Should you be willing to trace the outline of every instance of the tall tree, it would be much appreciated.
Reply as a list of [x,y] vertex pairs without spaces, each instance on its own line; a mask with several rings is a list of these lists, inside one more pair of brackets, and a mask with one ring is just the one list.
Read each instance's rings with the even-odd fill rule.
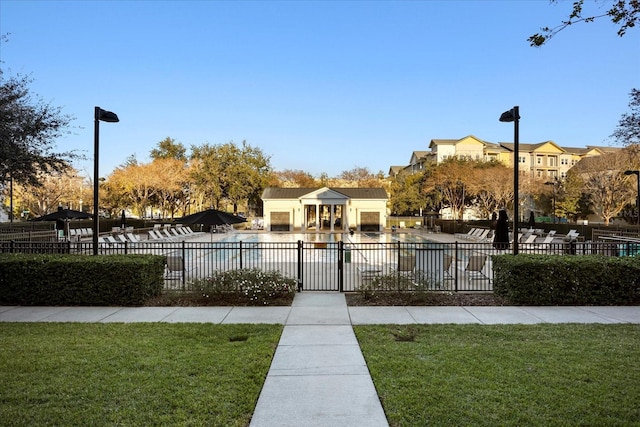
[[590,157],[582,160],[575,166],[577,172],[581,174],[585,185],[585,192],[589,195],[593,211],[603,219],[604,223],[608,225],[612,219],[622,211],[626,205],[634,200],[635,192],[628,179],[623,173],[629,166],[629,157],[625,151],[620,153],[613,153]]
[[393,178],[390,187],[389,208],[393,214],[401,215],[410,214],[418,211],[422,208],[426,207],[428,196],[421,191],[424,173],[415,173],[413,174],[402,172]]
[[[537,33],[527,38],[531,46],[539,47],[543,45],[558,33],[570,26],[579,23],[589,23],[602,18],[609,17],[611,21],[619,27],[617,33],[621,37],[625,35],[628,29],[633,28],[638,21],[640,13],[640,1],[636,0],[616,0],[611,2],[611,7],[604,13],[593,14],[584,12],[585,0],[577,0],[573,2],[573,8],[567,19],[554,27],[542,27],[541,33]],[[558,3],[558,0],[550,0],[550,3]]]
[[258,199],[267,182],[271,176],[270,158],[259,149],[251,146],[244,141],[240,147],[233,143],[212,146],[207,144],[197,147],[192,147],[192,178],[196,190],[209,200],[209,205],[219,209],[222,202],[228,202],[234,205],[234,213],[237,213],[237,206],[241,201],[254,202]]
[[377,188],[383,186],[379,175],[374,174],[366,167],[361,167],[357,166],[352,169],[344,171],[340,174],[338,178],[347,182],[344,184],[351,186],[361,188]]
[[312,175],[307,172],[300,170],[294,170],[287,169],[275,173],[280,182],[280,186],[286,188],[312,188],[318,186],[316,179]]
[[611,136],[619,143],[627,147],[635,162],[640,161],[640,90],[635,88],[631,90],[630,95],[629,107],[630,111],[622,115],[615,131]]
[[6,78],[3,69],[0,70],[0,185],[6,185],[10,179],[18,183],[36,185],[44,172],[61,172],[68,168],[71,160],[80,156],[72,152],[55,152],[54,147],[55,140],[66,132],[73,117],[62,114],[61,107],[56,107],[44,102],[36,95],[32,95],[29,89],[29,84],[33,81],[27,76],[13,76]]
[[168,137],[158,143],[157,148],[152,149],[149,156],[153,159],[167,159],[167,158],[180,160],[186,162],[187,160],[186,149],[181,143],[176,143],[175,139]]

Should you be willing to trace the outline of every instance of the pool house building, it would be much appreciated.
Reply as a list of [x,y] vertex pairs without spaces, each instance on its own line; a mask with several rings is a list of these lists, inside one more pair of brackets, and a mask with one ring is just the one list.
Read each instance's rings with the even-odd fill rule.
[[337,232],[352,229],[358,231],[383,231],[387,217],[387,192],[382,188],[337,188],[333,187],[311,188],[281,188],[271,187],[265,189],[262,195],[264,224],[265,230],[274,231],[316,231]]

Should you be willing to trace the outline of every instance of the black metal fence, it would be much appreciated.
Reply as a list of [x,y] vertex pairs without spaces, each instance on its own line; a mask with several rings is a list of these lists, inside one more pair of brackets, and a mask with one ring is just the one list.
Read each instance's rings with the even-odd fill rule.
[[[350,292],[365,288],[406,290],[425,289],[458,292],[489,292],[493,290],[492,255],[509,253],[509,250],[496,250],[491,243],[400,243],[286,242],[197,242],[144,241],[136,243],[122,243],[99,246],[100,255],[138,253],[162,255],[166,257],[165,290],[190,290],[198,280],[210,277],[214,272],[253,268],[265,271],[277,271],[287,277],[296,279],[303,290]],[[571,242],[557,243],[532,243],[519,245],[520,253],[535,253],[568,255],[599,254],[609,256],[622,256],[640,254],[640,244],[612,242]],[[92,254],[92,242],[0,242],[0,252]]]

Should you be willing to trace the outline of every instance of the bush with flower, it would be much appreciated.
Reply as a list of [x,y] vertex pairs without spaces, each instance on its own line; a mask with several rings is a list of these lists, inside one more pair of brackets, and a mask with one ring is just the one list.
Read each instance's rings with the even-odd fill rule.
[[228,271],[217,271],[210,277],[203,279],[199,279],[193,283],[193,289],[209,299],[226,298],[234,294],[249,305],[268,305],[275,300],[290,297],[297,291],[297,280],[286,277],[276,271],[264,271],[257,269],[240,269]]

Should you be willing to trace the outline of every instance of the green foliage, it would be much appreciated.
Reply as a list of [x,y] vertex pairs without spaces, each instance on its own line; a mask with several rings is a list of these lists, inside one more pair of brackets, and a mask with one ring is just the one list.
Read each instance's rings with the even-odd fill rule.
[[[557,26],[552,28],[548,27],[541,28],[542,33],[537,33],[531,36],[526,40],[534,47],[539,47],[543,45],[558,33],[568,27],[577,23],[591,23],[600,18],[607,17],[615,24],[619,27],[617,33],[621,37],[625,35],[627,30],[634,27],[640,16],[640,3],[636,0],[617,0],[612,2],[611,8],[604,13],[600,13],[600,9],[594,13],[586,13],[583,11],[585,0],[575,0],[572,5],[572,10],[567,19],[563,21]],[[551,0],[551,3],[557,3],[559,0]],[[593,2],[598,4],[601,2]]]
[[509,300],[512,304],[533,305],[619,305],[636,304],[640,302],[640,256],[630,257],[613,257],[597,255],[566,256],[552,255],[528,254],[511,255],[506,254],[493,256],[494,284],[494,293]]
[[421,275],[418,277],[397,272],[363,279],[357,291],[366,299],[374,299],[382,293],[388,294],[389,292],[402,293],[409,291],[414,293],[419,292],[424,292],[432,290],[442,290],[441,283],[430,277]]
[[282,330],[282,325],[154,324],[0,323],[0,425],[9,426],[248,426]]
[[220,271],[216,271],[213,276],[205,279],[197,279],[192,284],[192,288],[203,295],[204,297],[213,299],[222,298],[230,294],[235,294],[241,296],[246,299],[247,303],[254,305],[269,305],[273,300],[288,296],[296,291],[297,287],[297,280],[285,277],[280,273],[276,271],[267,272],[256,269],[238,269],[240,270]]
[[149,298],[159,295],[163,287],[164,257],[153,255],[120,255],[98,256],[32,254],[0,254],[0,304],[35,305],[141,305]]
[[69,167],[69,161],[79,156],[71,152],[63,152],[57,153],[53,151],[53,144],[56,138],[63,136],[73,117],[62,114],[60,107],[55,107],[44,102],[30,92],[29,86],[32,82],[31,78],[23,76],[16,76],[4,77],[4,71],[0,68],[0,142],[0,182],[4,183],[12,179],[17,183],[23,184],[38,185],[42,175],[52,171],[59,172],[63,171]]
[[398,325],[354,326],[355,332],[390,425],[395,426],[620,426],[639,425],[640,407],[637,403],[640,398],[640,370],[636,367],[640,353],[640,327],[636,325],[575,325]]

